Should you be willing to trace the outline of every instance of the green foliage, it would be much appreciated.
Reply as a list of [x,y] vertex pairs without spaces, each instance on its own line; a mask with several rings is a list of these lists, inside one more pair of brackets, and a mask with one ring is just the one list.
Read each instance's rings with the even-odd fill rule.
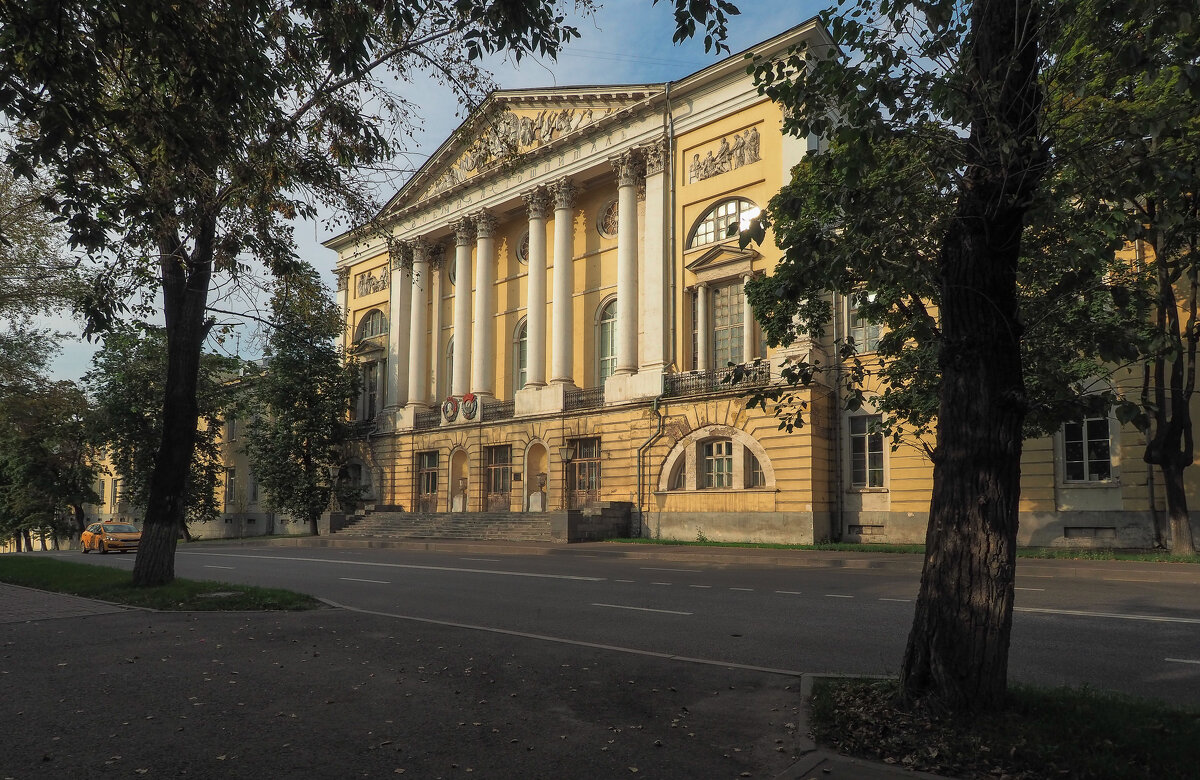
[[337,472],[344,465],[348,412],[358,390],[355,367],[334,344],[342,329],[341,313],[322,285],[314,269],[304,268],[277,280],[271,302],[273,323],[268,336],[268,359],[264,370],[251,380],[252,418],[249,428],[247,453],[256,478],[275,508],[314,522],[327,507]]
[[97,455],[89,440],[89,403],[81,389],[72,382],[51,382],[40,372],[42,367],[35,362],[32,381],[14,381],[0,386],[0,537],[7,538],[23,531],[34,530],[44,534],[67,537],[80,530],[77,526],[83,516],[82,505],[100,500],[93,488],[97,473]]
[[[167,351],[165,330],[146,326],[133,326],[109,333],[93,359],[93,368],[83,378],[98,407],[92,431],[96,444],[106,450],[117,476],[123,481],[123,493],[136,508],[146,510],[158,444],[162,439],[162,427]],[[187,483],[185,522],[208,522],[221,516],[216,487],[224,469],[218,440],[222,424],[238,403],[234,383],[241,364],[238,360],[207,352],[201,356],[197,397],[200,422]]]
[[65,254],[64,230],[43,207],[41,200],[48,192],[47,183],[40,179],[29,180],[15,177],[7,166],[0,164],[0,317],[11,319],[53,309],[78,299],[80,281],[74,264]]
[[322,608],[322,603],[309,596],[284,590],[218,582],[180,579],[159,588],[134,588],[127,570],[112,567],[68,562],[44,557],[8,555],[0,572],[0,581],[32,588],[76,595],[131,606],[168,611],[306,610]]

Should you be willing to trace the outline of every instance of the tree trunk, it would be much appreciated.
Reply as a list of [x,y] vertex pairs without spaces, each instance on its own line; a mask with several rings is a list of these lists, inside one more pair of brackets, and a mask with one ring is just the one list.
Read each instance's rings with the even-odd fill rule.
[[1025,210],[1040,177],[1043,157],[1036,136],[1038,113],[1036,7],[1028,0],[975,3],[966,72],[973,74],[976,107],[967,148],[967,167],[958,193],[957,218],[942,241],[940,261],[942,343],[939,358],[941,376],[933,487],[922,580],[901,674],[903,692],[907,700],[924,699],[941,708],[956,712],[1000,708],[1004,703],[1012,612],[1023,421],[1026,413],[1016,289],[1016,274]]
[[161,268],[168,357],[163,414],[162,441],[156,454],[147,501],[145,519],[133,574],[134,586],[149,587],[167,584],[174,579],[174,558],[179,531],[184,521],[187,482],[194,453],[198,415],[197,388],[201,350],[208,331],[205,312],[211,270],[215,221],[209,220],[203,225],[190,258],[177,237],[169,236],[160,241]]
[[1170,552],[1175,555],[1192,555],[1196,552],[1194,544],[1183,474],[1184,467],[1174,463],[1162,466],[1170,536]]
[[22,529],[19,533],[23,536],[25,548],[25,551],[30,552],[34,552],[31,535],[29,529]]

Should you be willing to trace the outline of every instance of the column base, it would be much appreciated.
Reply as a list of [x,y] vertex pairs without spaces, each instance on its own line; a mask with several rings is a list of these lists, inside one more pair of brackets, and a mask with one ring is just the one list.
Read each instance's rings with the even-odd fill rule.
[[551,384],[544,386],[529,386],[517,391],[514,397],[514,416],[521,416],[563,412],[566,392],[575,389],[573,384]]
[[604,399],[606,405],[642,399],[651,399],[661,395],[663,388],[663,369],[655,370],[645,369],[636,374],[615,374],[606,379]]

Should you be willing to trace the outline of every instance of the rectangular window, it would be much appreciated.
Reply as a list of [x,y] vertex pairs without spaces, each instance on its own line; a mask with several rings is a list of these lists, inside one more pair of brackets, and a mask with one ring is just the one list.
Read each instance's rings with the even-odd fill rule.
[[485,447],[486,474],[488,499],[487,504],[490,511],[505,511],[509,508],[512,479],[511,445]]
[[1109,427],[1107,418],[1089,418],[1079,422],[1065,423],[1063,429],[1065,480],[1075,482],[1101,482],[1110,480],[1112,475]]
[[230,415],[226,422],[226,440],[234,440],[237,436],[237,419],[234,415]]
[[567,463],[567,489],[570,494],[570,506],[575,507],[585,506],[599,499],[601,483],[601,440],[597,437],[569,440],[568,445],[573,451],[572,459]]
[[715,440],[706,442],[702,446],[702,465],[705,488],[732,488],[733,445],[731,440]]
[[378,398],[378,385],[379,367],[377,363],[367,363],[363,369],[363,420],[371,420],[375,418]]
[[847,323],[848,323],[847,334],[854,341],[858,353],[876,352],[881,336],[881,326],[877,323],[871,323],[860,316],[855,297],[863,293],[853,293],[848,300]]
[[236,470],[228,467],[225,471],[225,505],[230,506],[236,502],[236,491],[237,487],[236,480]]
[[884,486],[884,463],[883,436],[879,428],[882,418],[878,415],[850,417],[851,459],[851,485],[856,488],[876,488]]
[[257,504],[259,497],[259,493],[257,480],[252,471],[247,476],[248,484],[249,502],[253,504]]
[[698,294],[694,289],[689,296],[691,331],[691,361],[690,370],[694,371],[698,370],[698,342],[699,344],[698,333],[699,314],[698,305]]
[[747,450],[745,457],[745,462],[746,488],[761,488],[766,486],[765,476],[759,461],[754,455]]
[[740,281],[713,288],[713,339],[715,350],[714,368],[724,368],[730,363],[739,364],[743,362],[743,347],[744,331],[743,327],[744,299],[743,284]]
[[97,489],[98,500],[101,505],[103,505],[106,497],[105,488],[106,487],[105,480],[101,479],[99,482],[98,491]]
[[116,507],[118,503],[119,495],[119,479],[113,479],[111,483],[110,511],[117,511]]

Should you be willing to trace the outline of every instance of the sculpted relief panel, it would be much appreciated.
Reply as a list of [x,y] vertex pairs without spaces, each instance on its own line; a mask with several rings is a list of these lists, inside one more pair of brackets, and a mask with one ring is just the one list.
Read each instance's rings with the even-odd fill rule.
[[439,177],[430,194],[438,194],[510,156],[547,143],[561,136],[584,127],[608,113],[608,109],[570,109],[544,110],[536,114],[521,115],[510,113],[503,114],[494,125],[483,132],[479,137],[451,167]]
[[695,153],[688,167],[688,184],[725,173],[761,160],[760,145],[760,137],[757,127],[752,127],[741,133],[734,133],[732,144],[729,136],[722,137],[716,149],[709,148],[706,155],[702,158],[700,153]]
[[356,297],[361,297],[388,289],[390,285],[390,273],[384,268],[374,270],[356,275],[355,280],[355,287]]

